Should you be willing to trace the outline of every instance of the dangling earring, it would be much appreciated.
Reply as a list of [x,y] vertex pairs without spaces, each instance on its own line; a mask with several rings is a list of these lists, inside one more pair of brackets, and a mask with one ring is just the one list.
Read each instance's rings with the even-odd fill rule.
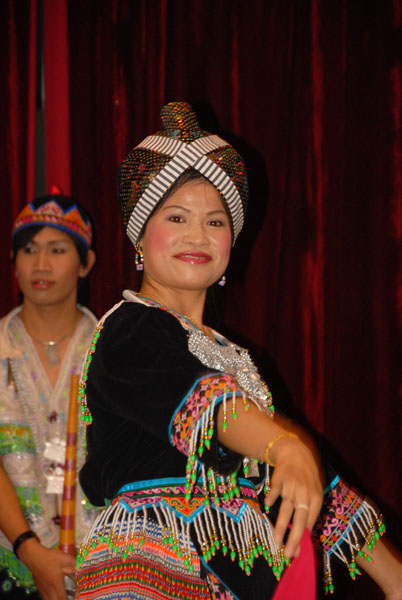
[[135,260],[136,270],[138,271],[142,271],[143,269],[143,261],[144,261],[142,248],[138,246],[136,246],[136,251]]
[[226,282],[226,276],[227,275],[223,274],[218,282],[218,286],[219,284],[221,287],[225,286]]

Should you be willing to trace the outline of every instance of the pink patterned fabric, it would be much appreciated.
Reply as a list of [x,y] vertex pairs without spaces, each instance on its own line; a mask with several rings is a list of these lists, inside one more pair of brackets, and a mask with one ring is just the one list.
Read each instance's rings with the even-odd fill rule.
[[345,533],[353,524],[358,516],[360,508],[364,499],[356,490],[340,479],[338,483],[328,494],[326,501],[326,509],[319,520],[315,529],[318,535],[321,544],[324,551],[330,551],[335,547],[341,544],[341,540]]
[[198,382],[174,416],[171,431],[171,437],[173,445],[181,452],[188,455],[189,441],[194,428],[200,423],[201,418],[206,410],[210,407],[212,400],[222,397],[225,393],[230,396],[237,391],[237,385],[231,376],[224,374],[216,374],[208,377]]
[[285,572],[273,597],[273,600],[315,600],[316,596],[316,569],[313,545],[311,539],[311,533],[306,527],[301,542],[300,555],[293,559],[291,566]]

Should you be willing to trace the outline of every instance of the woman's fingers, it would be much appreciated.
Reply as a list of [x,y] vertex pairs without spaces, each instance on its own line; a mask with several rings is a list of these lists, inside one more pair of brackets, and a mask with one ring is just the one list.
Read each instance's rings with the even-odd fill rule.
[[274,538],[277,544],[283,544],[285,534],[291,521],[294,510],[294,502],[291,500],[283,497],[280,507],[274,530]]
[[[274,529],[274,538],[277,544],[285,544],[284,550],[286,557],[291,558],[298,555],[300,542],[306,528],[312,529],[318,516],[322,502],[322,491],[320,485],[304,471],[302,466],[295,470],[288,466],[276,468],[271,481],[271,489],[265,499],[265,504],[271,507],[281,497],[281,501]],[[290,530],[287,540],[285,538],[290,526]]]
[[271,482],[271,485],[270,490],[265,496],[264,502],[266,510],[269,511],[269,510],[275,503],[280,496],[281,494],[281,486],[277,485],[273,482]]
[[312,529],[318,516],[323,501],[323,492],[320,474],[320,465],[315,455],[307,444],[297,438],[285,436],[279,439],[272,448],[275,452],[272,458],[276,465],[271,480],[271,488],[265,499],[265,504],[271,507],[280,498],[280,506],[274,529],[274,538],[276,543],[285,545],[284,551],[287,558],[291,558],[297,555],[300,550],[300,542],[306,528]]
[[[274,530],[274,538],[277,544],[285,544],[285,555],[289,558],[296,556],[299,547],[300,541],[308,522],[309,508],[307,503],[300,503],[296,504],[293,500],[286,498],[282,499]],[[285,543],[284,539],[290,525],[290,533]]]
[[278,498],[282,495],[282,499],[274,530],[274,538],[277,544],[282,544],[290,523],[292,522],[292,530],[286,543],[285,550],[285,554],[290,558],[294,556],[307,523],[309,512],[309,507],[307,501],[301,503],[295,499],[297,495],[305,500],[306,493],[299,490],[295,489],[293,493],[289,493],[285,495],[282,485],[277,483],[273,480],[271,489],[265,500],[266,506],[272,506]]
[[303,508],[307,504],[303,503],[299,503],[295,508],[290,531],[285,547],[284,552],[286,557],[291,558],[299,555],[300,548],[300,542],[307,525],[307,517],[309,511]]
[[307,520],[307,527],[311,532],[315,524],[320,513],[322,505],[323,499],[323,491],[319,488],[310,502],[310,507]]

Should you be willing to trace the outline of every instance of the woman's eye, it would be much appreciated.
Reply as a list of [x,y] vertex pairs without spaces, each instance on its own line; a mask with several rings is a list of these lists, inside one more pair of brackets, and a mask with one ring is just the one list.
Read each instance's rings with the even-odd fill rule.
[[177,215],[173,215],[168,218],[169,221],[175,223],[179,223],[184,222],[184,220],[182,216]]
[[214,227],[222,227],[224,225],[223,221],[219,220],[213,220],[208,222],[210,223],[209,224]]
[[35,247],[33,245],[29,244],[28,244],[22,249],[24,253],[29,254],[33,254],[35,251]]
[[66,252],[65,248],[63,247],[53,247],[52,249],[52,253],[55,254],[62,254]]

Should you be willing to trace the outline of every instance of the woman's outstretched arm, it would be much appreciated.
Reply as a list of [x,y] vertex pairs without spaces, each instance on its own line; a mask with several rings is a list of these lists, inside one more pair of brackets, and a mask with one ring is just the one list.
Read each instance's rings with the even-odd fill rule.
[[280,544],[291,521],[292,527],[285,548],[285,554],[289,559],[297,555],[300,541],[306,527],[312,529],[320,511],[323,500],[323,489],[320,462],[316,452],[306,435],[298,431],[299,438],[283,435],[291,431],[289,422],[277,416],[273,419],[260,411],[251,401],[247,410],[238,402],[236,420],[231,419],[226,430],[223,429],[223,406],[218,409],[218,437],[220,442],[228,448],[243,455],[255,458],[262,462],[266,461],[266,448],[272,441],[279,439],[269,448],[269,460],[276,465],[271,481],[271,489],[265,500],[266,505],[272,506],[277,499],[281,496],[281,505],[275,527],[275,541]]
[[386,600],[402,600],[402,558],[401,554],[391,543],[388,539],[384,538],[377,541],[375,548],[369,551],[366,545],[362,550],[369,553],[372,559],[371,563],[357,556],[356,561],[361,568],[374,580],[384,593]]
[[[323,498],[323,492],[321,466],[317,451],[310,437],[293,423],[278,416],[272,419],[262,413],[251,402],[248,411],[244,410],[242,403],[238,403],[236,410],[238,416],[235,421],[230,419],[227,429],[223,431],[223,410],[221,405],[218,413],[219,441],[227,447],[245,456],[252,456],[263,462],[266,457],[266,448],[269,443],[279,437],[269,450],[269,458],[276,466],[271,481],[271,489],[265,500],[266,504],[272,506],[277,499],[281,497],[281,505],[275,527],[275,538],[278,543],[282,541],[288,526],[292,521],[292,528],[285,547],[285,554],[290,558],[297,555],[299,543],[305,527],[312,529],[321,509]],[[356,555],[356,563],[374,580],[384,593],[386,600],[402,600],[402,558],[400,553],[387,539],[378,539],[375,548],[370,550],[364,545],[363,552],[368,553],[372,560],[370,562]],[[280,437],[285,432],[296,432],[300,439],[288,436]]]

